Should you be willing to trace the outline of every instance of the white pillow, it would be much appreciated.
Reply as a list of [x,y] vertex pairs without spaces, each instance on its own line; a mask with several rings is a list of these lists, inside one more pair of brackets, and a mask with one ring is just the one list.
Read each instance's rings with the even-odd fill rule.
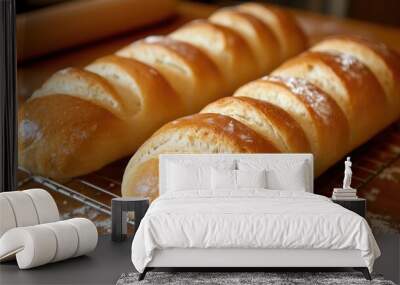
[[211,173],[212,189],[215,190],[221,189],[230,190],[235,190],[236,188],[236,170],[224,169],[220,169],[212,168]]
[[279,190],[300,191],[306,191],[308,183],[308,178],[306,174],[307,172],[305,163],[301,163],[292,168],[281,171],[277,169],[269,170],[267,172],[267,181],[268,181],[267,185],[269,189]]
[[187,166],[179,164],[173,163],[169,163],[167,171],[167,191],[179,191],[203,189],[211,189],[211,167],[205,167]]
[[236,170],[236,174],[237,188],[267,188],[267,172],[264,168],[263,170]]
[[309,173],[310,169],[307,162],[303,161],[280,160],[274,161],[266,161],[259,159],[244,159],[238,161],[238,166],[239,170],[251,170],[253,171],[266,169],[267,183],[267,188],[273,190],[305,191],[310,188],[309,186],[312,181],[309,181]]

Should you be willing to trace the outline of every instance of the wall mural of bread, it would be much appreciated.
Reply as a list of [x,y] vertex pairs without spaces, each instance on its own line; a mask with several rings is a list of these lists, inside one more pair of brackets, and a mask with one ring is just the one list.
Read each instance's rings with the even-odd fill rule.
[[219,99],[203,108],[200,113],[175,120],[165,125],[144,143],[131,159],[125,171],[122,186],[122,196],[148,196],[154,199],[158,194],[158,155],[162,153],[212,153],[281,152],[312,152],[315,157],[315,174],[319,175],[352,150],[365,142],[381,130],[400,117],[400,55],[381,44],[349,36],[338,36],[323,40],[304,53],[285,62],[270,75],[246,84],[238,89],[233,96]]
[[[83,68],[68,68],[54,73],[21,107],[19,113],[19,165],[33,173],[62,180],[92,172],[111,162],[131,154],[158,128],[170,120],[200,111],[207,104],[219,98],[230,95],[241,85],[268,73],[287,58],[303,51],[307,45],[305,36],[290,14],[275,8],[250,3],[227,9],[218,10],[209,19],[190,22],[169,35],[151,37],[135,42],[112,55],[101,58]],[[218,152],[240,152],[279,151],[276,147],[265,138],[266,133],[261,134],[242,123],[221,115],[202,115],[194,115],[196,122],[185,119],[163,128],[170,136],[155,136],[144,145],[163,146],[158,151],[190,151],[193,145],[193,151]],[[287,140],[288,150],[308,150],[308,144],[299,126],[283,111],[276,107],[274,111],[260,111],[259,116],[264,116],[279,124],[278,118],[283,117],[289,134],[283,134],[281,140]],[[179,126],[187,129],[186,140],[179,141],[181,134],[172,132]],[[134,159],[141,157],[147,161],[152,154],[145,154],[143,146]],[[133,194],[136,190],[130,188],[125,180],[124,194]],[[248,100],[247,104],[258,110],[257,102]],[[164,146],[177,139],[175,149]],[[221,140],[217,146],[212,136]],[[133,176],[140,170],[135,166]],[[296,132],[301,133],[302,137],[296,137]],[[151,143],[157,138],[159,143]],[[140,160],[135,165],[145,162]]]

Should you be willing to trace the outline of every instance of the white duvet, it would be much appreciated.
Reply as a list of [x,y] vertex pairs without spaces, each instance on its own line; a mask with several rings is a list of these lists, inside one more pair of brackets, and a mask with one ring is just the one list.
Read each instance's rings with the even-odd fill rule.
[[176,248],[242,248],[337,249],[359,249],[367,266],[371,272],[374,261],[381,254],[367,222],[360,216],[332,202],[328,198],[314,194],[296,191],[278,191],[253,189],[230,192],[221,192],[218,197],[203,192],[200,196],[198,191],[173,192],[165,194],[154,201],[142,221],[134,238],[132,246],[132,261],[136,269],[141,273],[152,258],[155,249]]

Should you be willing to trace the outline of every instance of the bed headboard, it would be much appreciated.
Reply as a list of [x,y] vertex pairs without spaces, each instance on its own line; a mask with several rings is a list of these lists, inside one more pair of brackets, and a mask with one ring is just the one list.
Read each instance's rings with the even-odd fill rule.
[[234,162],[242,160],[247,160],[251,159],[264,161],[269,164],[273,164],[275,168],[281,165],[286,165],[292,163],[306,162],[308,171],[307,175],[308,179],[308,186],[306,191],[313,193],[313,182],[314,178],[313,161],[313,155],[309,153],[304,154],[161,154],[159,157],[159,189],[160,195],[166,192],[167,166],[167,162],[173,162],[190,165],[199,165],[197,166],[205,165],[209,166],[224,161],[230,161]]

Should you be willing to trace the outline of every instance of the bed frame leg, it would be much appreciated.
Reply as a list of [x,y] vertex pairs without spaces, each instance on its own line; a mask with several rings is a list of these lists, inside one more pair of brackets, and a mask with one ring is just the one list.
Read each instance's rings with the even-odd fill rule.
[[138,281],[142,281],[145,277],[146,274],[148,270],[148,268],[145,268],[143,272],[139,274]]
[[366,280],[372,280],[371,276],[367,267],[358,267],[353,269],[356,269],[354,270],[360,271],[362,272]]

